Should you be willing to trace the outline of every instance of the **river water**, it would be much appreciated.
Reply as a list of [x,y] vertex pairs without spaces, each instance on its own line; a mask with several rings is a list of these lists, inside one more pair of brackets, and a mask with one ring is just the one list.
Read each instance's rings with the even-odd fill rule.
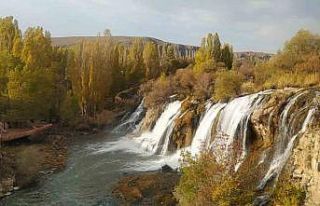
[[36,206],[40,205],[49,206],[53,205],[57,206],[106,205],[119,205],[111,194],[112,188],[115,184],[122,176],[140,171],[159,169],[162,165],[166,164],[166,160],[159,156],[151,155],[142,150],[139,144],[126,137],[122,137],[118,134],[111,134],[106,132],[98,135],[86,137],[80,137],[72,143],[69,149],[69,155],[66,167],[65,169],[57,173],[45,176],[41,182],[36,186],[28,189],[24,189],[16,192],[12,195],[0,201],[0,205],[17,206]]

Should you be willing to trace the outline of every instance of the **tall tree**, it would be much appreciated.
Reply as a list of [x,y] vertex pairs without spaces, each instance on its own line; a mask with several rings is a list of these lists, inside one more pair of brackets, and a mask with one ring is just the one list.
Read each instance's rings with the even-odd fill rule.
[[233,60],[234,54],[233,56],[233,51],[232,47],[228,44],[224,44],[224,45],[221,51],[221,61],[224,62],[224,63],[227,68],[227,69],[231,69],[233,65]]
[[145,75],[147,79],[152,79],[158,77],[160,74],[160,60],[157,46],[152,42],[147,42],[144,48],[143,55],[144,62],[146,70],[146,74]]
[[137,38],[138,39],[135,39],[129,50],[128,59],[129,57],[129,69],[126,74],[126,78],[128,83],[131,84],[135,84],[140,82],[144,79],[145,71],[143,56],[143,44],[141,39]]
[[221,44],[219,36],[216,32],[213,36],[213,55],[215,62],[221,62]]

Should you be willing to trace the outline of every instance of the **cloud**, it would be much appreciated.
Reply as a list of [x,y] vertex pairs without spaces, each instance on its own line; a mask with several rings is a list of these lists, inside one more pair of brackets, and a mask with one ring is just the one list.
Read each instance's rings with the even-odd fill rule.
[[130,35],[151,36],[173,42],[189,44],[199,44],[202,36],[209,32],[218,32],[223,40],[234,45],[236,50],[252,50],[277,51],[285,41],[301,28],[309,29],[315,32],[320,32],[320,1],[316,0],[241,0],[196,0],[81,0],[26,0],[22,1],[16,0],[7,1],[1,0],[0,13],[4,15],[13,15],[17,17],[24,29],[28,25],[40,25],[51,31],[53,36],[74,35],[94,35],[106,28],[110,28],[115,35]]

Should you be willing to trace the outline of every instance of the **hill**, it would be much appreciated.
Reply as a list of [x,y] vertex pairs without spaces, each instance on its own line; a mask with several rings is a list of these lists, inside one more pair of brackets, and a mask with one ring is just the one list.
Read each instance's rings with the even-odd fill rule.
[[[195,52],[200,48],[197,46],[178,44],[163,41],[163,40],[158,39],[150,37],[146,37],[126,36],[112,36],[113,39],[117,41],[126,45],[128,45],[132,44],[133,40],[136,38],[141,38],[143,42],[151,41],[157,44],[162,46],[163,45],[170,44],[172,45],[180,51],[180,53],[185,54],[192,54],[192,56],[194,56]],[[75,45],[79,43],[84,40],[91,40],[93,41],[98,38],[95,36],[68,36],[64,37],[52,37],[52,42],[53,46],[67,47]],[[236,58],[241,60],[253,58],[257,58],[263,60],[267,60],[271,58],[273,54],[262,52],[244,51],[240,51],[242,52],[234,52]]]

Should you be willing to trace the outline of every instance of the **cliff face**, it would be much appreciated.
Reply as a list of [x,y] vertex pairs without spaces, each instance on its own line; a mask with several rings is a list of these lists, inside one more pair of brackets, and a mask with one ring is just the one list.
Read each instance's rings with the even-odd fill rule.
[[311,128],[308,132],[307,132],[299,139],[295,148],[293,152],[287,167],[290,167],[292,174],[292,179],[299,183],[302,188],[305,188],[306,192],[306,198],[305,205],[309,205],[311,206],[316,205],[320,205],[320,127]]

